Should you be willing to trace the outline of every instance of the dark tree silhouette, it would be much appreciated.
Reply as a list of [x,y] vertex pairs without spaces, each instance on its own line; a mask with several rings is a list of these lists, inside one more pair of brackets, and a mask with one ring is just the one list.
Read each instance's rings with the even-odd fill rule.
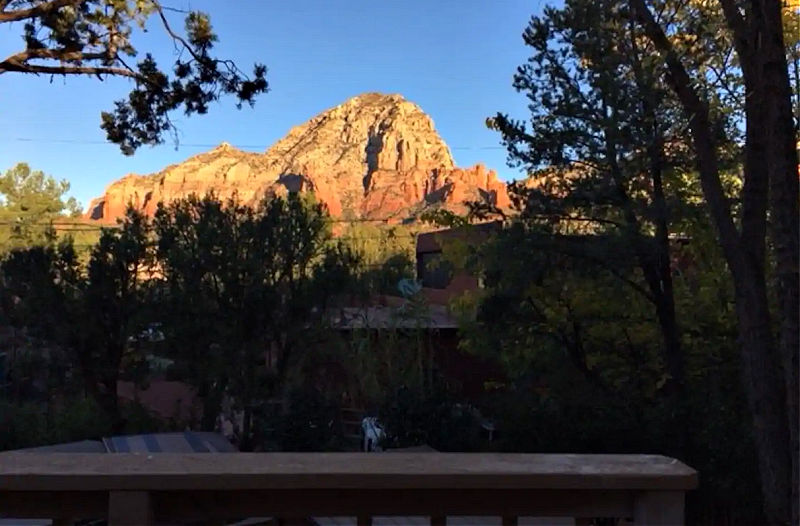
[[[108,76],[128,77],[134,81],[134,88],[126,99],[116,101],[113,111],[102,113],[102,128],[106,131],[108,140],[119,145],[122,152],[128,156],[142,145],[162,144],[165,134],[170,133],[177,140],[170,113],[181,108],[186,115],[207,113],[209,104],[224,95],[235,95],[239,109],[245,103],[252,106],[257,95],[268,91],[265,65],[255,63],[251,75],[247,75],[231,60],[217,58],[211,54],[217,40],[208,15],[197,11],[187,12],[185,20],[185,31],[181,34],[173,29],[161,3],[155,0],[0,0],[0,24],[19,24],[25,48],[0,61],[0,74],[10,73],[94,76],[101,80]],[[147,53],[135,64],[131,62],[138,53],[131,39],[135,27],[144,28],[149,18],[155,18],[174,43],[177,53],[177,58],[170,73],[159,66],[151,54]]]

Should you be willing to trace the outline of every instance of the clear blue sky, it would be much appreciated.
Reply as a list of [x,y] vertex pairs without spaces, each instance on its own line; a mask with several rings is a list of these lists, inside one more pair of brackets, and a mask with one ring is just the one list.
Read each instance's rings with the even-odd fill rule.
[[[440,134],[451,147],[458,165],[465,166],[481,161],[507,179],[518,177],[518,171],[508,168],[497,135],[484,127],[485,118],[500,110],[525,118],[526,99],[511,88],[512,73],[528,56],[520,36],[531,15],[542,10],[543,0],[298,0],[292,1],[238,0],[234,2],[214,0],[165,0],[165,6],[208,11],[220,40],[216,53],[247,67],[255,61],[266,63],[271,91],[259,99],[254,109],[236,110],[232,100],[223,98],[206,116],[178,117],[182,144],[176,152],[173,144],[142,148],[132,157],[124,157],[115,145],[104,143],[104,134],[99,127],[100,111],[111,108],[113,101],[125,95],[130,86],[124,79],[54,78],[5,74],[0,77],[0,171],[22,160],[72,184],[71,193],[85,205],[91,197],[101,195],[109,183],[127,173],[149,173],[185,159],[225,140],[246,150],[262,151],[296,125],[360,92],[375,91],[402,94],[431,115]],[[172,59],[172,47],[152,19],[149,33],[137,36],[139,52],[151,51],[165,67]],[[5,56],[21,48],[21,26],[0,27],[0,54]],[[172,14],[175,26],[182,27],[182,14]]]

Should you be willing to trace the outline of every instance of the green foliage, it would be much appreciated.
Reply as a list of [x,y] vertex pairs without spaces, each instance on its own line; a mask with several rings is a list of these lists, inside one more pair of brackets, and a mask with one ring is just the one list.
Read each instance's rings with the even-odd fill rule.
[[[757,492],[754,453],[738,357],[731,282],[707,218],[701,215],[683,225],[689,238],[672,246],[676,308],[681,325],[681,345],[686,361],[686,426],[692,430],[687,446],[673,416],[681,407],[663,391],[667,370],[662,355],[658,321],[643,296],[632,285],[641,280],[629,246],[614,236],[562,236],[517,221],[482,247],[473,270],[483,276],[486,289],[458,305],[462,313],[461,348],[500,362],[509,375],[506,386],[487,397],[484,409],[497,420],[497,448],[507,451],[642,452],[658,452],[680,458],[703,473],[700,490],[690,499],[690,516],[702,522],[728,515],[742,522],[759,522],[759,504],[746,497]],[[616,262],[588,257],[594,251],[617,253]]]
[[0,253],[14,248],[51,242],[57,237],[52,223],[59,218],[66,216],[72,218],[79,217],[81,210],[76,200],[66,195],[71,185],[65,181],[58,181],[40,171],[33,171],[27,163],[19,163],[0,176]]
[[437,226],[450,228],[463,227],[469,225],[468,219],[458,215],[446,209],[442,208],[425,212],[419,216],[420,221],[431,223]]
[[[631,287],[622,287],[619,276],[634,275],[629,253],[624,244],[610,236],[596,237],[553,236],[545,232],[532,231],[518,223],[500,235],[486,247],[480,259],[486,290],[477,307],[475,321],[466,325],[462,345],[466,348],[484,348],[494,353],[516,380],[535,371],[548,371],[548,385],[557,382],[566,387],[580,381],[600,392],[623,392],[640,400],[652,400],[665,372],[659,355],[658,326],[649,314],[646,300]],[[569,255],[571,247],[581,255],[597,250],[606,251],[612,245],[618,255],[613,271],[589,259]],[[511,250],[517,256],[511,260],[506,256]],[[571,368],[561,367],[566,362]]]
[[259,434],[267,444],[281,451],[335,451],[341,448],[340,413],[338,405],[328,398],[325,394],[310,386],[300,386],[292,389],[287,396],[288,411],[284,412],[274,412],[259,419]]
[[149,264],[147,220],[130,210],[119,229],[104,229],[84,272],[70,238],[56,245],[38,246],[11,251],[0,265],[3,286],[1,296],[4,316],[10,323],[64,350],[85,385],[85,392],[92,396],[116,425],[121,425],[116,389],[124,354],[132,350],[128,345],[129,338],[140,331],[147,320],[146,313],[140,310],[147,287],[142,278]]
[[363,293],[397,294],[397,284],[401,279],[414,277],[415,239],[412,229],[402,226],[380,226],[367,223],[353,222],[341,233],[340,240],[358,257],[359,263],[358,270]]
[[99,240],[92,251],[88,264],[79,307],[82,312],[94,318],[90,326],[81,328],[84,332],[76,349],[83,373],[93,385],[99,384],[102,403],[114,419],[118,412],[116,391],[123,360],[127,354],[137,350],[129,345],[130,339],[142,331],[151,320],[148,312],[141,308],[146,302],[150,289],[149,277],[153,269],[149,221],[130,207],[117,229],[103,229]]
[[0,398],[0,451],[87,440],[97,440],[110,436],[116,432],[127,434],[148,433],[172,430],[164,423],[157,420],[142,406],[136,403],[129,403],[122,407],[123,427],[115,429],[113,422],[93,398],[75,397],[47,402],[46,407],[36,403],[16,403]]
[[[293,193],[287,198],[266,200],[254,209],[232,202],[222,203],[210,196],[202,199],[195,197],[161,206],[152,222],[130,208],[117,228],[104,228],[83,269],[70,241],[13,251],[0,264],[2,311],[7,322],[65,350],[84,387],[114,423],[115,431],[127,425],[117,400],[117,383],[121,376],[140,383],[149,373],[145,353],[155,348],[143,344],[139,336],[149,324],[160,322],[166,340],[158,345],[175,362],[173,370],[196,387],[205,401],[203,428],[213,428],[225,397],[232,399],[235,409],[245,411],[247,423],[242,432],[243,448],[251,447],[253,413],[263,402],[280,395],[288,376],[309,347],[321,341],[329,305],[353,286],[353,273],[360,261],[347,247],[332,240],[329,218],[323,206]],[[149,416],[129,416],[146,425]]]
[[332,242],[330,222],[323,206],[293,193],[286,198],[268,199],[253,209],[232,201],[224,204],[210,196],[201,199],[196,197],[160,206],[154,220],[157,257],[163,277],[161,311],[172,356],[205,399],[204,426],[212,426],[224,396],[228,395],[245,415],[245,429],[241,430],[244,447],[250,446],[253,409],[259,404],[279,394],[290,371],[306,349],[319,338],[329,303],[349,288],[352,281],[351,271],[359,262],[347,247]]
[[406,387],[401,387],[396,390],[387,390],[385,399],[379,412],[380,420],[385,428],[386,438],[383,447],[399,448],[426,445],[440,451],[474,451],[482,449],[484,445],[481,439],[479,423],[472,411],[468,407],[458,404],[442,390],[422,394]]
[[[530,180],[515,184],[511,193],[520,214],[519,223],[494,244],[483,268],[488,288],[481,298],[461,306],[477,315],[465,345],[494,350],[511,371],[537,371],[514,379],[536,382],[548,396],[557,398],[556,412],[585,406],[587,398],[610,403],[625,396],[624,408],[642,430],[642,444],[688,460],[713,482],[703,486],[695,517],[713,520],[719,506],[750,521],[758,520],[758,506],[745,506],[746,495],[756,493],[751,434],[759,438],[763,493],[768,508],[789,492],[777,483],[786,442],[778,392],[783,382],[755,379],[749,383],[750,400],[774,400],[751,408],[762,424],[749,427],[738,373],[740,365],[760,364],[743,376],[775,374],[768,329],[761,335],[747,328],[767,308],[747,298],[748,291],[763,291],[767,167],[772,146],[787,129],[765,123],[774,92],[764,99],[768,81],[759,59],[776,48],[765,50],[754,36],[774,35],[774,17],[764,17],[756,4],[739,6],[735,2],[647,2],[569,0],[532,19],[523,36],[532,57],[516,71],[514,87],[528,97],[531,115],[528,124],[499,113],[486,124],[499,131],[509,151],[509,162],[529,170]],[[741,361],[732,348],[736,337],[728,262],[736,272],[744,356]],[[797,201],[770,201],[773,214],[785,213],[787,229],[773,232],[778,238],[791,230],[789,212]],[[713,447],[729,456],[747,452],[747,461],[724,472]],[[796,313],[781,320],[783,344],[796,341]],[[796,271],[783,281],[789,285],[777,294],[784,306],[795,298]],[[705,210],[712,212],[726,251],[724,260],[715,245]],[[763,129],[773,126],[782,130],[765,144]],[[785,249],[783,268],[791,267],[796,250]],[[774,245],[791,247],[796,235]],[[512,249],[522,263],[508,261]],[[795,182],[794,161],[787,163]]]
[[[41,0],[17,0],[6,6],[0,15],[0,24],[10,24],[20,21],[25,48],[0,62],[0,74],[13,73],[95,76],[101,80],[108,76],[127,77],[135,83],[127,99],[116,101],[113,112],[102,112],[102,126],[109,140],[119,145],[122,152],[130,156],[140,145],[161,143],[165,133],[171,132],[177,142],[176,128],[170,117],[172,111],[181,110],[187,115],[207,113],[209,105],[224,95],[234,95],[239,109],[244,104],[253,105],[256,96],[267,91],[266,68],[263,64],[254,64],[251,76],[247,75],[230,60],[216,58],[212,53],[217,37],[213,30],[208,14],[195,10],[186,14],[184,36],[172,29],[168,14],[155,0],[86,0],[64,3]],[[136,65],[128,62],[139,54],[132,40],[135,28],[144,29],[150,18],[155,19],[179,50],[171,74],[156,63],[149,52]]]

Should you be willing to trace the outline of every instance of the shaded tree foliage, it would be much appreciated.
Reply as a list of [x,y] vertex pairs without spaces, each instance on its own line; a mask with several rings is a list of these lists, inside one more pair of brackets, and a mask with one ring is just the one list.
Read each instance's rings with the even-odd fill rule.
[[[231,60],[217,58],[212,51],[218,38],[206,13],[191,11],[186,14],[183,33],[174,30],[163,7],[158,0],[1,0],[0,5],[0,24],[7,25],[15,24],[22,37],[23,48],[0,61],[0,74],[17,73],[40,75],[70,75],[93,76],[101,80],[108,76],[126,77],[132,80],[135,86],[128,97],[115,103],[113,111],[103,112],[101,125],[109,141],[117,143],[124,154],[131,155],[141,146],[161,143],[165,134],[172,132],[177,141],[176,129],[169,116],[173,111],[181,110],[187,115],[206,113],[210,103],[225,95],[233,95],[237,100],[237,106],[254,103],[256,96],[267,91],[266,66],[257,63],[249,76]],[[131,62],[139,54],[133,42],[135,30],[144,29],[149,19],[154,19],[173,42],[178,53],[171,72],[158,65],[149,52],[135,63]]]
[[[735,341],[735,315],[730,277],[720,270],[722,257],[714,243],[710,225],[702,219],[686,227],[692,241],[673,247],[676,311],[681,323],[681,348],[684,352],[686,377],[684,397],[693,410],[682,416],[693,435],[687,445],[680,427],[675,426],[674,405],[664,404],[661,392],[670,372],[663,355],[659,320],[645,297],[630,286],[620,286],[622,277],[641,283],[633,250],[622,238],[607,235],[559,235],[542,226],[514,222],[476,252],[471,268],[483,276],[485,288],[479,295],[460,301],[462,349],[500,361],[509,377],[502,389],[487,393],[483,408],[497,420],[498,449],[509,451],[557,451],[625,453],[656,452],[679,457],[703,473],[700,489],[688,500],[687,518],[694,523],[757,523],[763,519],[759,502],[751,496],[757,490],[756,463],[744,395],[739,382],[741,372]],[[603,254],[612,246],[619,255],[610,269],[608,260],[585,257],[596,250]]]
[[148,320],[141,309],[147,289],[148,253],[148,233],[146,219],[130,210],[119,229],[104,229],[98,242],[92,251],[87,268],[83,270],[69,239],[56,245],[36,246],[12,251],[1,263],[3,310],[12,325],[30,330],[36,335],[64,349],[84,384],[84,391],[106,412],[116,430],[125,425],[120,418],[117,395],[117,386],[125,353],[132,349],[128,346],[129,339],[140,331]]
[[340,245],[331,243],[330,223],[324,206],[291,193],[286,199],[276,198],[263,201],[256,209],[233,202],[222,203],[210,196],[199,198],[193,197],[162,206],[156,212],[154,226],[166,300],[163,315],[174,358],[187,367],[187,374],[205,400],[203,426],[213,428],[224,396],[229,394],[244,417],[241,432],[242,448],[252,448],[253,417],[257,406],[282,393],[290,369],[307,347],[317,341],[329,302],[348,288],[351,270],[357,263],[350,251]]
[[[529,126],[501,114],[488,122],[502,134],[512,161],[534,172],[532,179],[516,186],[517,201],[527,222],[555,226],[552,233],[602,233],[628,240],[642,275],[626,274],[628,283],[653,303],[664,341],[664,356],[670,376],[686,378],[687,351],[683,349],[684,331],[676,304],[673,234],[685,235],[687,204],[702,205],[716,228],[735,294],[741,369],[752,418],[765,515],[771,523],[788,523],[796,514],[791,503],[797,503],[798,207],[796,133],[792,120],[792,98],[780,1],[646,2],[642,0],[590,2],[575,0],[533,19],[523,37],[534,53],[518,70],[513,84],[529,98],[531,115]],[[594,261],[613,271],[619,244],[605,243],[612,252]],[[773,293],[778,309],[770,308]]]
[[196,387],[205,404],[201,427],[213,430],[226,398],[244,418],[239,434],[243,449],[253,448],[253,419],[268,401],[283,394],[288,376],[310,346],[320,343],[329,305],[352,286],[353,271],[360,263],[348,248],[331,240],[330,222],[324,206],[292,193],[288,198],[272,198],[253,208],[231,201],[223,203],[211,196],[191,198],[160,206],[153,221],[130,209],[116,228],[104,228],[85,268],[80,264],[69,241],[12,251],[0,265],[3,315],[7,321],[65,349],[87,392],[109,417],[116,432],[127,426],[116,392],[121,377],[136,380],[147,351],[138,342],[144,330],[158,322],[165,341],[161,345],[175,364],[173,373]]
[[[630,10],[658,51],[662,66],[662,76],[680,101],[691,131],[700,182],[734,281],[744,379],[754,426],[765,511],[769,522],[777,524],[798,522],[800,487],[798,480],[798,377],[800,345],[800,190],[798,186],[797,129],[793,120],[791,90],[781,2],[774,0],[747,2],[720,0],[717,10],[722,12],[724,22],[719,29],[728,35],[744,88],[745,137],[743,187],[740,195],[742,214],[738,225],[723,192],[720,177],[720,144],[715,132],[719,123],[709,102],[709,94],[697,83],[698,75],[674,41],[674,34],[685,29],[643,0],[630,0]],[[770,286],[773,282],[778,308],[770,307]]]

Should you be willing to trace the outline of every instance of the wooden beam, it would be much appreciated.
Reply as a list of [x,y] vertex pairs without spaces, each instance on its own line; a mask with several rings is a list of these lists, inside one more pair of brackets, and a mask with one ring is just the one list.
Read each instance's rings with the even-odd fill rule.
[[145,491],[110,491],[108,501],[108,522],[109,526],[149,526],[154,524],[152,501],[149,493]]
[[624,491],[592,490],[433,490],[424,489],[348,490],[283,490],[174,492],[153,492],[152,497],[157,520],[164,522],[174,522],[194,520],[229,519],[244,516],[286,516],[301,513],[307,516],[381,516],[385,515],[406,516],[497,516],[628,517],[633,515],[633,493]]
[[680,525],[685,524],[684,509],[684,496],[683,492],[668,491],[657,492],[651,491],[649,492],[641,492],[635,496],[633,513],[634,523],[636,526],[645,525],[651,525],[655,526],[666,525]]
[[107,517],[108,505],[108,492],[70,491],[57,492],[45,491],[3,491],[0,486],[0,509],[4,516],[19,518],[46,518],[58,521],[72,521],[82,519],[102,519]]

